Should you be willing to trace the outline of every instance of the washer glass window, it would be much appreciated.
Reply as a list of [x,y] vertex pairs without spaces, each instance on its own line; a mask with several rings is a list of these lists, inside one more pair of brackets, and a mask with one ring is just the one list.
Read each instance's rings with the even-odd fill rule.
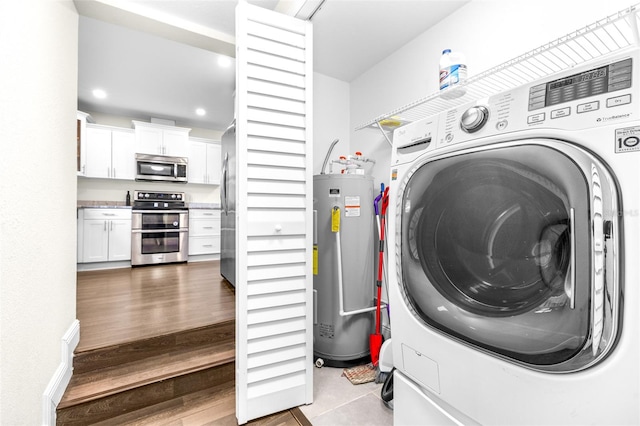
[[404,186],[401,218],[401,270],[404,296],[417,316],[430,325],[451,336],[521,363],[532,365],[551,365],[567,361],[583,348],[590,334],[590,209],[588,180],[578,166],[563,153],[545,146],[520,145],[456,155],[428,162],[417,167]]

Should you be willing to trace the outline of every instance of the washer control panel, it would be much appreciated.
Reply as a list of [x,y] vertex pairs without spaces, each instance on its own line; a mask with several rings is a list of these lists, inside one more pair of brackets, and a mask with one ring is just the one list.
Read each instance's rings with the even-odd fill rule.
[[630,50],[624,53],[578,66],[544,79],[446,110],[438,115],[438,126],[434,149],[486,137],[527,130],[555,129],[560,130],[579,130],[640,120],[640,105],[637,90],[640,80],[640,49]]
[[557,105],[593,96],[631,88],[633,66],[631,58],[561,78],[531,87],[529,91],[529,99],[528,110],[531,111],[550,106]]

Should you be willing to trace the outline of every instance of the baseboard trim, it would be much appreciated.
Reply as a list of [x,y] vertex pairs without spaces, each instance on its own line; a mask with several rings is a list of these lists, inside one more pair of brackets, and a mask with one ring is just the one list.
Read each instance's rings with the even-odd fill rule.
[[76,318],[62,338],[61,349],[61,362],[54,374],[43,394],[43,426],[55,426],[56,422],[56,409],[68,385],[72,375],[73,369],[73,361],[74,351],[79,343],[80,335],[80,323]]

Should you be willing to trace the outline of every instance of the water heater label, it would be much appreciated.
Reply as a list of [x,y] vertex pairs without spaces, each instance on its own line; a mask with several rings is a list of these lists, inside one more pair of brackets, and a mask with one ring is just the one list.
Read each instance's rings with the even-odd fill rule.
[[360,196],[345,196],[345,217],[359,217],[361,209],[360,200]]

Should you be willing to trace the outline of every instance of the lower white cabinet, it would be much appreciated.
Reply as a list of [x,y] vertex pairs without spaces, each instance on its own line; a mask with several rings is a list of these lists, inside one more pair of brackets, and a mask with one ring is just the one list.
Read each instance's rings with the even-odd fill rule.
[[131,259],[131,209],[113,208],[83,208],[78,211],[78,263],[104,262],[111,261],[123,261]]
[[189,255],[220,254],[220,222],[221,218],[219,209],[189,209]]

